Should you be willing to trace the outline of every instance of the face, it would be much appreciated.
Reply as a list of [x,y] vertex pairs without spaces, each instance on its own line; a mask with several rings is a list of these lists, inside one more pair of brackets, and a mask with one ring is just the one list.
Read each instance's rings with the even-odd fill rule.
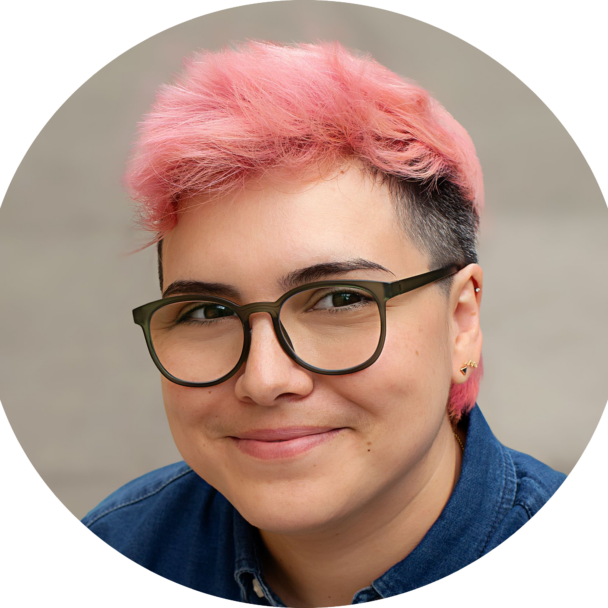
[[[387,302],[387,338],[381,357],[368,368],[353,374],[330,376],[304,370],[285,354],[276,338],[268,313],[251,315],[251,347],[248,359],[236,375],[219,385],[206,388],[183,387],[162,378],[164,401],[173,437],[184,459],[198,474],[224,495],[249,522],[263,530],[279,533],[298,533],[332,527],[387,500],[390,495],[413,487],[446,419],[446,403],[455,367],[454,345],[457,340],[452,313],[453,303],[438,286],[432,284],[392,299]],[[388,190],[351,165],[316,183],[258,182],[238,194],[210,201],[195,198],[184,210],[176,227],[163,241],[164,288],[177,281],[198,281],[227,284],[240,294],[236,304],[277,300],[284,292],[280,278],[310,265],[364,259],[382,266],[387,270],[358,270],[322,278],[392,281],[430,271],[426,257],[409,243],[398,224]]]

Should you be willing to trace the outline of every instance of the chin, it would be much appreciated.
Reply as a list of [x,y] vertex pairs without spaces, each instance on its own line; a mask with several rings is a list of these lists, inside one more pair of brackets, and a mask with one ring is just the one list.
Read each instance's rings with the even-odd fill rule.
[[355,496],[348,500],[350,494],[346,488],[340,486],[339,481],[330,479],[313,481],[300,479],[299,481],[267,482],[252,482],[248,484],[239,483],[226,490],[225,496],[250,524],[262,530],[279,534],[297,534],[317,531],[328,525],[332,525],[346,514],[352,507]]
[[327,497],[317,499],[298,503],[291,501],[268,500],[261,504],[258,501],[255,505],[241,504],[238,509],[242,516],[252,525],[262,530],[277,534],[296,535],[316,532],[322,530],[325,526],[332,525],[339,516],[340,509],[333,508]]

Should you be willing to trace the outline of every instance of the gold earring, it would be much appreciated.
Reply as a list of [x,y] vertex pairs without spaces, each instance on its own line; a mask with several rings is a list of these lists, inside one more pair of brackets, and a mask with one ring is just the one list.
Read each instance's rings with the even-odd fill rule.
[[467,373],[467,368],[475,368],[477,367],[477,363],[473,361],[469,360],[469,361],[462,365],[464,366],[460,368],[460,371],[465,377]]

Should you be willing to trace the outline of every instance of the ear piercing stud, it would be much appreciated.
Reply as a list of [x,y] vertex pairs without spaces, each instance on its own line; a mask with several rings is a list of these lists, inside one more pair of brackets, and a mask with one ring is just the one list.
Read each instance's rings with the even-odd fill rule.
[[477,292],[478,294],[481,290],[481,288],[477,287],[475,289],[476,294]]
[[477,367],[477,363],[473,361],[469,360],[469,361],[462,365],[464,366],[460,368],[460,371],[464,377],[467,375],[468,368],[475,368]]

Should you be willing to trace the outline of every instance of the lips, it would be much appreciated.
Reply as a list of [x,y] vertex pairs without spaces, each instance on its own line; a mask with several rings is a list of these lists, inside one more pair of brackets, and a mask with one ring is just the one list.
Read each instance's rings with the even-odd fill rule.
[[293,461],[300,457],[304,458],[305,454],[313,453],[323,445],[330,446],[333,439],[345,431],[344,427],[337,429],[333,427],[292,427],[285,429],[268,429],[252,431],[245,434],[253,437],[231,437],[230,439],[242,453],[255,458],[258,462],[267,461],[278,461],[282,463]]
[[301,426],[299,427],[290,427],[275,429],[266,429],[254,430],[235,436],[241,439],[248,439],[262,441],[284,441],[306,436],[332,431],[336,427],[323,427]]

